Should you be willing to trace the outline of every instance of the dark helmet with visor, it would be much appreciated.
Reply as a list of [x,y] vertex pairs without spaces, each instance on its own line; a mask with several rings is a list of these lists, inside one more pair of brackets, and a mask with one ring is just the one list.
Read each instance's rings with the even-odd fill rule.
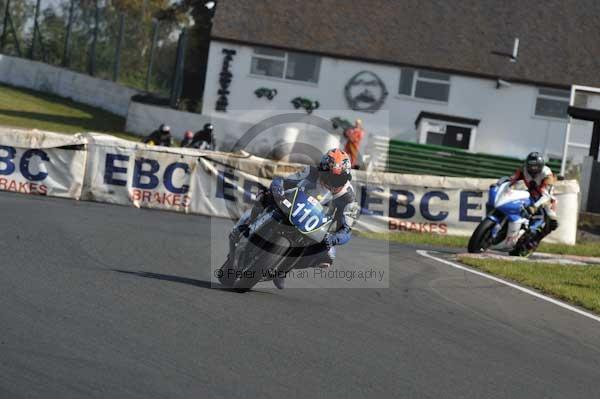
[[525,161],[525,168],[528,173],[533,177],[537,176],[543,169],[545,165],[545,161],[543,157],[540,153],[536,152],[531,152],[527,157]]

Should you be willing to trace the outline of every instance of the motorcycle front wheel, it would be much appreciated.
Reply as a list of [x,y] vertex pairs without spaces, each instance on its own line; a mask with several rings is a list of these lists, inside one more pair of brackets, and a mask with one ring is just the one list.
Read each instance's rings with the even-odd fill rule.
[[496,224],[495,222],[491,220],[486,218],[480,223],[473,233],[469,241],[468,246],[468,253],[480,253],[484,252],[493,244],[492,233],[493,229]]
[[282,258],[289,247],[288,241],[284,238],[277,234],[265,234],[267,229],[262,228],[260,232],[256,232],[249,237],[249,242],[246,247],[241,260],[244,266],[239,272],[231,287],[238,292],[246,292],[253,288],[271,269],[273,269],[281,262]]

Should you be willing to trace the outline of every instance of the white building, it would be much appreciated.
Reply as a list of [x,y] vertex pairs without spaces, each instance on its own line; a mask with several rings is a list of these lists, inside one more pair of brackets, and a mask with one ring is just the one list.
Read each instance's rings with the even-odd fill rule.
[[[559,2],[519,1],[485,2],[473,0],[442,2],[427,0],[380,0],[300,2],[289,0],[244,1],[240,0],[221,0],[216,11],[204,93],[203,114],[224,117],[248,110],[269,110],[284,113],[296,111],[291,101],[299,96],[320,103],[314,115],[337,116],[350,120],[362,119],[368,132],[403,140],[452,146],[478,152],[521,157],[535,149],[549,157],[561,158],[565,133],[570,84],[600,85],[600,67],[583,55],[600,46],[594,39],[594,20],[570,12],[567,3],[582,4],[573,0]],[[277,90],[272,100],[256,97],[256,89]],[[243,114],[256,123],[263,115],[259,111]],[[221,73],[231,72],[230,82],[221,81]],[[582,0],[598,12],[600,6],[592,1]],[[577,32],[571,32],[567,26],[578,26]]]

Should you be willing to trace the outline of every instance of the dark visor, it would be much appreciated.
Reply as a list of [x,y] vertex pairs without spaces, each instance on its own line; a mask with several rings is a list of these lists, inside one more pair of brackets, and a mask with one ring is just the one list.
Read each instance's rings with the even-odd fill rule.
[[349,178],[347,174],[335,175],[328,173],[323,173],[322,175],[322,179],[323,183],[331,187],[338,188],[336,187],[341,187],[346,184],[347,181],[348,183]]

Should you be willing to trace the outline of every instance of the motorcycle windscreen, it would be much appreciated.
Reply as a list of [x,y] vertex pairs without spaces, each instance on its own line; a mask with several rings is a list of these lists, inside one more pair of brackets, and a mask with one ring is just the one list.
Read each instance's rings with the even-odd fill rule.
[[314,231],[331,221],[331,217],[326,215],[324,208],[318,200],[301,190],[297,190],[293,201],[292,202],[292,209],[289,215],[290,222],[302,233],[309,233]]

